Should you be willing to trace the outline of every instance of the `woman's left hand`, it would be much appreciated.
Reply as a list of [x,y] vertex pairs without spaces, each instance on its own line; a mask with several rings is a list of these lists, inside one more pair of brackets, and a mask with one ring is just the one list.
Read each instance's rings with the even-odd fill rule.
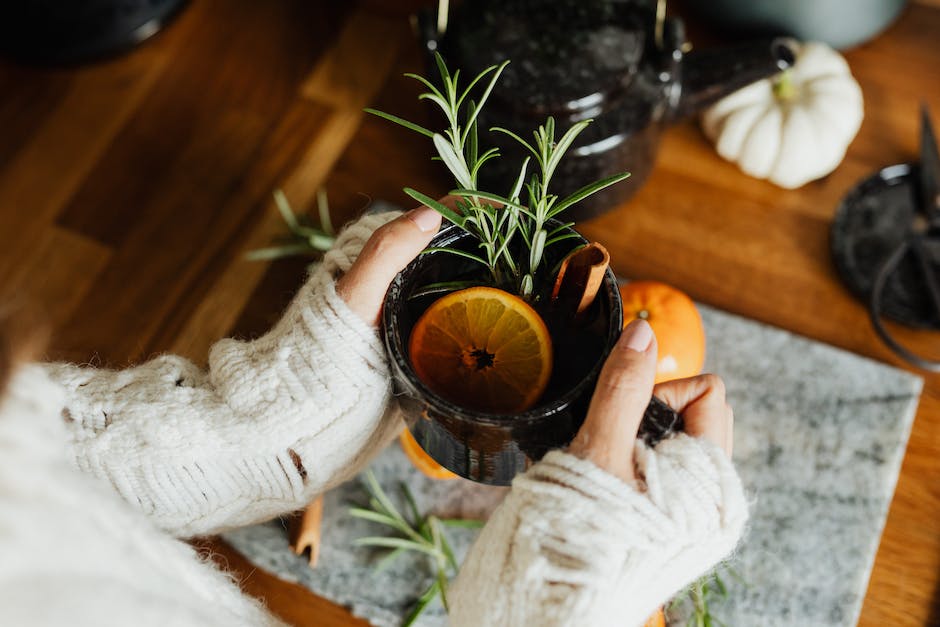
[[424,249],[440,228],[442,217],[438,212],[424,205],[406,213],[376,230],[364,246],[356,261],[336,283],[336,292],[356,315],[370,325],[377,326],[383,302],[389,286],[394,277]]

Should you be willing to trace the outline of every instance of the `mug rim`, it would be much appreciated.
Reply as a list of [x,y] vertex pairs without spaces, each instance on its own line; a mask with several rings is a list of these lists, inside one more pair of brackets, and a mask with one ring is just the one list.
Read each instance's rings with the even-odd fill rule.
[[[396,274],[383,301],[382,318],[382,334],[389,356],[402,374],[433,410],[465,423],[502,427],[520,423],[530,425],[538,423],[566,410],[572,403],[583,395],[586,387],[595,385],[601,369],[623,326],[622,302],[619,296],[619,283],[611,268],[607,268],[603,284],[610,295],[610,318],[620,320],[617,324],[608,323],[608,331],[602,355],[587,373],[576,384],[550,403],[538,405],[524,412],[516,414],[500,414],[468,409],[445,399],[433,391],[417,376],[408,357],[398,315],[404,300],[402,292],[403,275],[416,261],[412,261],[405,269]],[[428,246],[436,246],[472,236],[455,224],[449,224],[440,230]],[[569,225],[568,230],[577,235],[582,245],[590,242]],[[552,218],[547,224],[557,227],[564,224]],[[441,252],[432,252],[427,255],[446,254]]]

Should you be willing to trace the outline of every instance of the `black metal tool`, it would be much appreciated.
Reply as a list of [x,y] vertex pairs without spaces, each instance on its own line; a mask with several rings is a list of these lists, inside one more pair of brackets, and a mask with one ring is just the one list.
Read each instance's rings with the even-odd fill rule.
[[857,296],[867,303],[872,324],[879,337],[897,354],[909,363],[929,371],[940,372],[940,361],[924,357],[901,344],[889,331],[883,319],[888,318],[915,328],[940,330],[940,155],[927,108],[923,105],[921,112],[920,160],[918,164],[900,164],[883,169],[851,190],[842,202],[832,226],[831,244],[835,263],[843,279]]

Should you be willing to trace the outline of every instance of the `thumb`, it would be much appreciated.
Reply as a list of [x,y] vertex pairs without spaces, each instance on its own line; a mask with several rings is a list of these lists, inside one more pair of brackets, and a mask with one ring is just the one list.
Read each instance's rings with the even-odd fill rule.
[[366,243],[355,262],[337,282],[336,289],[337,293],[357,316],[369,324],[377,324],[383,300],[393,278],[425,248],[440,228],[442,216],[433,209],[423,206],[406,213],[376,230]]
[[585,421],[569,448],[569,452],[591,461],[601,468],[626,481],[634,480],[633,450],[639,426],[652,395],[657,361],[657,343],[652,329],[646,320],[634,320],[624,330],[602,369]]

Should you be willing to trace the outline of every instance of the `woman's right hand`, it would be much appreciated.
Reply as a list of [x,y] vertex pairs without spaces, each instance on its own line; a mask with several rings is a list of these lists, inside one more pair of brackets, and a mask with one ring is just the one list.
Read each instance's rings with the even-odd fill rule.
[[[605,363],[583,426],[566,453],[553,451],[514,480],[512,490],[487,523],[467,557],[451,597],[451,619],[453,626],[521,624],[560,627],[586,625],[610,627],[642,623],[654,610],[730,554],[741,537],[747,517],[747,499],[729,458],[732,439],[732,413],[725,401],[723,384],[717,377],[706,375],[654,386],[657,357],[656,339],[647,321],[630,323]],[[637,443],[638,428],[653,392],[683,414],[687,434],[665,440],[651,450]]]
[[626,327],[607,360],[599,378],[585,422],[567,451],[588,461],[627,482],[636,481],[634,450],[640,423],[652,395],[656,395],[682,415],[687,435],[711,441],[731,456],[733,437],[733,411],[726,401],[724,384],[718,376],[709,374],[666,382],[654,386],[657,352],[656,338],[649,324],[643,320],[636,320]]

